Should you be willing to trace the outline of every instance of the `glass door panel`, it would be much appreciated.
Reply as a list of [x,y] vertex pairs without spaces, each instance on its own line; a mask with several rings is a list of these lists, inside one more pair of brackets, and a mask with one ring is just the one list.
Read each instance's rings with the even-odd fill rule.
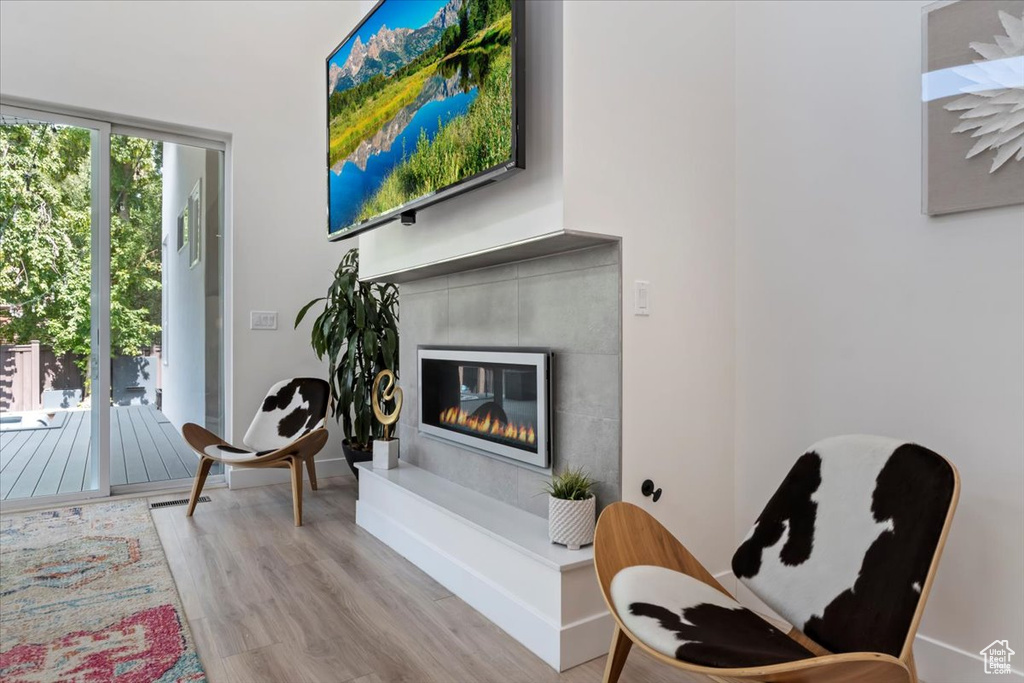
[[98,341],[105,338],[102,289],[103,272],[98,267],[105,248],[105,199],[99,191],[105,173],[107,124],[4,107],[0,112],[0,377],[0,499],[6,503],[80,498],[108,494],[100,454],[107,430],[98,428],[108,411],[95,396],[105,396],[107,379],[100,362]]
[[[181,426],[190,421],[222,435],[224,420],[222,309],[223,152],[219,151],[132,134],[114,134],[111,139],[111,247],[110,251],[111,341],[111,486],[133,490],[169,486],[195,475],[198,459],[181,437]],[[222,474],[222,465],[216,464],[210,475]]]

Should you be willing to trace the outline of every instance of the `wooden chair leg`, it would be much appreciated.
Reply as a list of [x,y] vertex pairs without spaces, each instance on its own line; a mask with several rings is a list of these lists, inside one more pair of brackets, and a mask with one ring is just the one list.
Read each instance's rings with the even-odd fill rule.
[[631,639],[616,625],[614,632],[609,653],[606,661],[606,665],[603,683],[617,683],[632,645]]
[[210,470],[215,461],[202,457],[198,466],[193,485],[191,495],[187,509],[187,517],[192,517],[193,513]]
[[293,505],[294,525],[298,527],[302,526],[302,460],[293,457],[289,460],[291,472],[293,500]]
[[910,673],[912,683],[918,683],[919,680],[916,668],[916,664],[914,658],[912,650],[909,656],[905,663]]
[[313,454],[306,458],[306,466],[310,483],[311,490],[315,491],[318,489],[315,466]]

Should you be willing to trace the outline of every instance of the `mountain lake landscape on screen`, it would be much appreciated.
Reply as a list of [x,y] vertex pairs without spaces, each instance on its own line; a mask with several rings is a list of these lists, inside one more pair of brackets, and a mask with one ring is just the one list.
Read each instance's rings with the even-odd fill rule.
[[512,13],[510,0],[385,0],[328,60],[328,90],[330,234],[334,235],[511,159],[513,142],[512,97]]

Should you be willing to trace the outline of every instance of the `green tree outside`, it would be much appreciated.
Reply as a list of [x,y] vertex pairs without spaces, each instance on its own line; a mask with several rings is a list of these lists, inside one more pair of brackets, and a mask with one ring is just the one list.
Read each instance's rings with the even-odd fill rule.
[[[70,352],[77,356],[80,369],[86,374],[90,349],[91,240],[90,132],[79,128],[37,123],[0,126],[0,342],[25,343],[36,339],[59,355]],[[111,139],[111,352],[116,355],[136,355],[157,341],[160,330],[162,167],[162,143],[115,135]]]

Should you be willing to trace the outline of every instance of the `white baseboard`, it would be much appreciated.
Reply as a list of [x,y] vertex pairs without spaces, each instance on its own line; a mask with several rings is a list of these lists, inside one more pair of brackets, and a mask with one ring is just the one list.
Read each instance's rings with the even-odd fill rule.
[[[290,482],[290,473],[288,469],[276,468],[248,468],[227,466],[225,475],[229,489],[236,489],[247,488],[282,483]],[[341,458],[315,459],[317,479],[347,475],[351,477],[352,473],[345,459]]]
[[599,645],[602,641],[610,639],[615,627],[614,621],[611,613],[606,611],[602,614],[592,616],[562,627],[560,640],[561,654],[561,671],[608,654],[608,647]]
[[[984,673],[984,661],[980,654],[975,654],[919,633],[914,641],[914,657],[917,670],[922,683],[989,683],[994,680],[1010,681],[1024,683],[1024,673],[1014,668],[1011,673],[995,676]],[[712,575],[724,586],[746,607],[772,620],[780,619],[777,614],[766,605],[743,584],[737,580],[731,571],[727,570]],[[980,643],[978,647],[984,647],[986,643]]]

